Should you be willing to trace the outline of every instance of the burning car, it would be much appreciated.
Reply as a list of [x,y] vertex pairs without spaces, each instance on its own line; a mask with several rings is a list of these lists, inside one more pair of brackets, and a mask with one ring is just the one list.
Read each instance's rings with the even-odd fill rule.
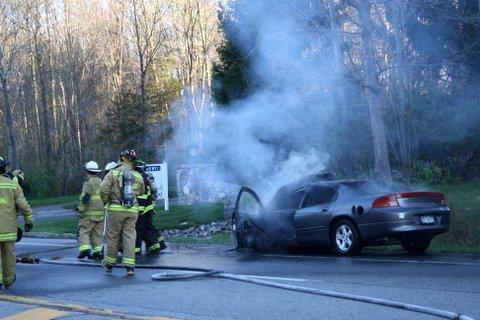
[[341,255],[350,255],[360,253],[364,246],[401,244],[404,249],[413,253],[420,253],[427,250],[433,237],[448,231],[450,224],[450,212],[443,193],[426,191],[412,191],[399,184],[383,182],[355,180],[327,181],[317,174],[279,188],[268,205],[264,206],[258,195],[251,188],[243,187],[238,194],[232,216],[232,232],[236,248],[251,248],[263,250],[292,246],[329,246]]

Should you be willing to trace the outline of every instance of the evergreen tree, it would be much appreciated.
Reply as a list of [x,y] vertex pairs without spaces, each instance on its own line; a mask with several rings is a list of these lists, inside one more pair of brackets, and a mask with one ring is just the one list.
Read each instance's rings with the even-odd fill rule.
[[213,74],[212,93],[213,97],[218,104],[225,106],[236,100],[243,98],[251,94],[255,86],[255,82],[250,71],[250,61],[245,49],[238,46],[235,36],[240,22],[234,11],[227,13],[220,13],[220,21],[222,28],[226,34],[226,39],[223,43],[217,50],[219,54],[219,62],[215,63],[213,67]]

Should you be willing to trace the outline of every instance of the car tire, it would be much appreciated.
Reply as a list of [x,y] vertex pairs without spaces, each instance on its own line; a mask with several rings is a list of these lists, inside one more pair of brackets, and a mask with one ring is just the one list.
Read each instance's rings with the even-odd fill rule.
[[243,231],[242,223],[237,214],[232,215],[232,235],[233,243],[235,247],[235,249],[242,249],[246,247],[246,242],[245,235]]
[[332,231],[331,238],[332,247],[336,253],[343,256],[354,255],[360,253],[363,248],[363,243],[359,232],[357,228],[354,223],[349,220],[344,219],[337,222],[334,227]]
[[416,254],[420,253],[424,253],[428,248],[431,242],[431,238],[422,238],[418,239],[414,239],[404,240],[401,243],[402,247],[407,251],[411,253],[416,253]]

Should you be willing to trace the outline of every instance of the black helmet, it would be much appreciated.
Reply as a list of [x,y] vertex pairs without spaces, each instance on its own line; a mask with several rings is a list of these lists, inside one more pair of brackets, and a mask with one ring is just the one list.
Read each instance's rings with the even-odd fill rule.
[[128,149],[130,150],[124,150],[120,155],[120,162],[124,156],[125,157],[131,161],[131,162],[135,163],[138,159],[137,153],[132,149]]
[[135,169],[141,172],[144,172],[146,168],[146,164],[141,159],[137,159],[134,163]]
[[5,160],[1,155],[0,158],[0,169],[5,169],[9,164],[9,162]]

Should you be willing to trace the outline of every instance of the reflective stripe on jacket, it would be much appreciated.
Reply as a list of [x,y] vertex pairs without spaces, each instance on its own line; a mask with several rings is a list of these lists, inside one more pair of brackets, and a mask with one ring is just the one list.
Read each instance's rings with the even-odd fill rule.
[[17,221],[17,211],[23,215],[26,223],[33,224],[33,213],[27,201],[24,196],[22,188],[16,182],[5,176],[0,176],[0,242],[11,241],[15,241],[17,237],[17,230],[18,226]]
[[143,214],[148,212],[155,209],[155,203],[153,200],[151,191],[151,187],[148,185],[146,185],[146,192],[143,194],[137,197],[138,200],[139,214]]

